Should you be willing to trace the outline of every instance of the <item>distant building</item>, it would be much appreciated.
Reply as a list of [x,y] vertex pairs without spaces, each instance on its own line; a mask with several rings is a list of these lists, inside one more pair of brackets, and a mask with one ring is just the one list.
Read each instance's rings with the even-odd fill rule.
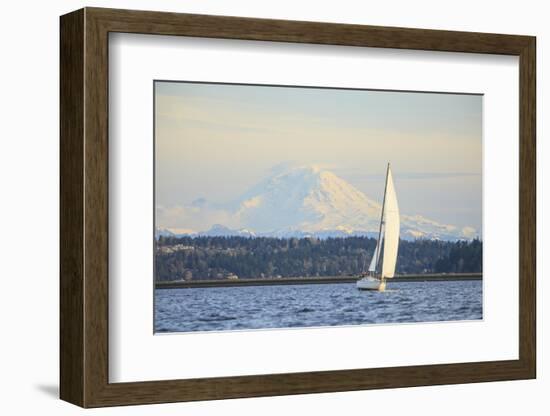
[[227,275],[226,279],[231,280],[237,280],[239,279],[237,275],[233,274],[228,274],[230,275]]
[[174,253],[178,251],[192,251],[196,248],[195,247],[181,244],[176,244],[178,245],[168,246],[162,246],[158,248],[159,251],[164,254],[170,254]]

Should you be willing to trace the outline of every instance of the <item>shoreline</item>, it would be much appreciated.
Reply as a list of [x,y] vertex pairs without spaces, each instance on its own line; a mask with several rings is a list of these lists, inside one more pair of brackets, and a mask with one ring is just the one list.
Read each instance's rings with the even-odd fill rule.
[[[249,279],[229,280],[211,280],[171,281],[155,282],[155,289],[195,288],[206,287],[227,287],[250,286],[288,285],[321,284],[352,283],[357,281],[358,277],[348,276],[325,276],[327,277],[282,278]],[[410,282],[445,281],[461,281],[482,280],[482,273],[451,273],[447,274],[424,274],[398,275],[391,279],[392,282]]]

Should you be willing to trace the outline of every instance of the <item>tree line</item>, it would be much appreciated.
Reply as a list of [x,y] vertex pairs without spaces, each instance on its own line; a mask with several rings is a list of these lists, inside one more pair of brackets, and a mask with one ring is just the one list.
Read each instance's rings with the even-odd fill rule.
[[[329,238],[325,239],[311,238],[279,238],[259,237],[253,238],[233,236],[229,237],[169,237],[161,236],[156,243],[155,268],[155,278],[160,281],[202,279],[253,278],[334,276],[354,275],[366,270],[373,254],[376,243],[375,238],[363,237]],[[448,273],[473,273],[482,271],[482,242],[478,239],[457,242],[419,239],[413,241],[401,240],[398,253],[397,274]]]

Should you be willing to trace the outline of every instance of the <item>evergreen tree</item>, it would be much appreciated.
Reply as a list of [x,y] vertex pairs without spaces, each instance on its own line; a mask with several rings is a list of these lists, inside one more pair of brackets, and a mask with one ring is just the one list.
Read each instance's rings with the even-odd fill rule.
[[[161,280],[199,279],[218,279],[233,274],[240,278],[330,276],[343,276],[361,273],[372,257],[376,243],[376,239],[365,237],[330,238],[325,239],[309,238],[284,239],[261,237],[257,238],[239,237],[163,237],[157,241],[155,261],[156,279]],[[400,240],[397,264],[397,273],[402,274],[433,273],[461,273],[482,272],[482,243],[479,239],[453,242],[420,239],[414,241]]]

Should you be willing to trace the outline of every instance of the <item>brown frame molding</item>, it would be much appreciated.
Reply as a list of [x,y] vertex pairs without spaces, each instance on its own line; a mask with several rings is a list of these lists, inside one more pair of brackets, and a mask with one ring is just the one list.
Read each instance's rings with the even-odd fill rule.
[[[535,140],[536,118],[536,38],[528,36],[506,35],[248,18],[92,8],[85,8],[63,16],[60,20],[60,141],[61,145],[60,280],[60,395],[62,399],[83,407],[90,407],[280,395],[525,379],[536,378],[536,145]],[[108,383],[108,36],[109,32],[116,32],[324,44],[511,55],[519,56],[520,66],[520,143],[520,202],[519,333],[519,360],[349,370],[125,383]]]

